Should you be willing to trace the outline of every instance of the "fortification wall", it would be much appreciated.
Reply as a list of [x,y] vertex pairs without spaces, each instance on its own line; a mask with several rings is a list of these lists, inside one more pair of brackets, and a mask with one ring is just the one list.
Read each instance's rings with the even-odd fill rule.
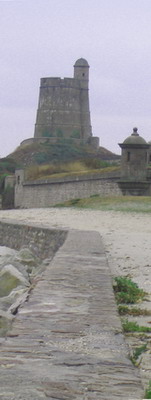
[[24,225],[18,222],[0,222],[0,246],[7,246],[14,249],[19,250],[22,246],[26,246],[31,249],[34,254],[42,259],[44,259],[52,257],[58,249],[64,242],[67,235],[67,231],[63,230],[48,229],[44,228],[36,227],[28,225]]
[[15,207],[24,208],[32,208],[47,207],[64,202],[64,201],[73,199],[78,198],[90,197],[92,195],[98,194],[102,196],[108,196],[112,195],[117,196],[122,195],[122,192],[119,187],[117,181],[117,177],[113,178],[102,178],[95,176],[91,176],[66,178],[58,180],[41,181],[29,182],[22,182],[20,179],[20,184],[16,184],[15,189]]

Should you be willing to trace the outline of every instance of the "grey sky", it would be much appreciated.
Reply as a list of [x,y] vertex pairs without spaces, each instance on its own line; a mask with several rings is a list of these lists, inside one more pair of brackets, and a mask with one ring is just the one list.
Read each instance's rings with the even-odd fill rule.
[[38,101],[40,78],[50,76],[73,77],[73,65],[77,59],[81,57],[86,58],[90,66],[90,104],[93,135],[100,137],[100,144],[112,151],[120,153],[117,143],[122,142],[125,137],[131,134],[133,126],[137,126],[140,133],[147,141],[151,140],[151,0],[0,0],[0,47],[1,51],[0,74],[0,157],[5,156],[16,148],[22,140],[33,136]]

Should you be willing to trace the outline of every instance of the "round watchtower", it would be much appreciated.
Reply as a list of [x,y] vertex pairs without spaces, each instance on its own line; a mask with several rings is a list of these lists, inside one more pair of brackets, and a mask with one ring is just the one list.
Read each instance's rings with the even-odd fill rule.
[[88,60],[86,60],[82,58],[81,58],[77,60],[74,65],[74,78],[80,80],[84,80],[88,81],[89,79],[89,65],[87,61]]

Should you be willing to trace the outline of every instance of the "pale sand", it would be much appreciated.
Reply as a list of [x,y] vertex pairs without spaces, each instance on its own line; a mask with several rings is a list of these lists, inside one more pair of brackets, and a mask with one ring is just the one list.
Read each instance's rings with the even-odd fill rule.
[[129,275],[142,287],[148,292],[151,293],[151,253],[150,249],[151,243],[151,217],[149,214],[116,212],[112,211],[84,210],[69,208],[49,208],[45,209],[34,209],[12,210],[0,210],[0,220],[17,220],[26,223],[33,223],[41,226],[43,225],[52,228],[62,228],[84,230],[94,230],[99,232],[102,237],[111,270],[112,276],[121,275]]

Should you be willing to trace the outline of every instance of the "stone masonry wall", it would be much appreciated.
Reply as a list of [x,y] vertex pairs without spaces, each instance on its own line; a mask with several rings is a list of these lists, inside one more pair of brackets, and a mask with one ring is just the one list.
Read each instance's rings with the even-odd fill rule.
[[62,244],[63,244],[65,239],[67,235],[67,231],[35,227],[28,225],[22,225],[17,222],[10,223],[4,222],[0,222],[0,246],[7,246],[14,249],[19,250],[23,246],[27,246],[34,254],[42,259],[51,258]]
[[91,136],[91,130],[89,106],[88,87],[83,88],[80,80],[69,78],[42,78],[41,81],[38,110],[37,111],[37,115],[35,127],[35,131],[34,138],[41,137],[74,137],[74,135],[82,139],[83,138]]
[[118,196],[122,194],[117,182],[117,178],[103,179],[91,177],[77,177],[67,180],[63,179],[59,181],[55,181],[27,182],[17,185],[16,183],[15,192],[15,207],[24,208],[36,208],[47,207],[64,202],[64,201],[73,199],[78,198],[82,198],[89,197],[92,195],[98,194],[105,197],[111,195]]

